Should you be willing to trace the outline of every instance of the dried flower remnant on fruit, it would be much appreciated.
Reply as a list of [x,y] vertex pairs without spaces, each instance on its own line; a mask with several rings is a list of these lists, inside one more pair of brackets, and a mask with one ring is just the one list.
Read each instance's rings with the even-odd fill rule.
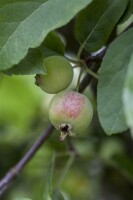
[[63,123],[64,124],[59,125],[59,129],[61,133],[60,136],[60,140],[62,141],[67,137],[65,136],[70,135],[71,137],[72,132],[71,134],[71,129],[72,129],[71,125]]
[[41,83],[40,75],[38,73],[35,77],[35,85],[39,86]]

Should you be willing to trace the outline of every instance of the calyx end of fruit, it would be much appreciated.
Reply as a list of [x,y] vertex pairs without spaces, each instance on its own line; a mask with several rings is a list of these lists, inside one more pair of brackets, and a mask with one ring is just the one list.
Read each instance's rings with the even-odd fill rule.
[[63,123],[59,125],[59,129],[61,133],[60,135],[60,139],[61,141],[66,140],[64,139],[68,136],[67,135],[71,136],[75,136],[74,132],[73,134],[72,131],[72,126],[69,124]]
[[39,86],[41,83],[40,75],[38,73],[35,77],[35,85]]

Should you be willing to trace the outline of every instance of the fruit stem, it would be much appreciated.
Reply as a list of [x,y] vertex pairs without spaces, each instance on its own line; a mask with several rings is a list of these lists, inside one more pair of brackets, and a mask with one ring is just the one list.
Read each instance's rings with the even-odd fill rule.
[[79,49],[77,55],[77,57],[79,60],[84,47],[84,45],[81,45]]
[[80,66],[81,64],[81,60],[74,60],[70,58],[66,57],[70,62]]
[[81,66],[75,65],[74,64],[73,69],[80,67]]
[[91,70],[86,66],[86,67],[85,71],[91,75],[98,80],[98,74],[97,74]]
[[76,91],[78,92],[80,84],[81,77],[85,69],[84,68],[80,68],[80,71],[77,83]]
[[82,60],[81,60],[83,67],[84,65],[84,70],[98,80],[98,74],[94,72],[90,69],[87,67],[86,63]]

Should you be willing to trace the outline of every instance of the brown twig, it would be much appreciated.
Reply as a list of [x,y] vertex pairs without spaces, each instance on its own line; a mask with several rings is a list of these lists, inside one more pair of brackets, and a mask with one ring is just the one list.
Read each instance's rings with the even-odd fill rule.
[[51,135],[54,129],[55,128],[51,125],[50,124],[47,128],[40,136],[27,152],[17,164],[11,169],[9,171],[0,182],[0,197],[3,194],[6,189],[10,186],[12,182],[18,175],[24,167],[31,159],[37,151],[42,145],[45,141],[46,142]]
[[91,55],[85,58],[84,60],[88,66],[90,63],[101,63],[104,56],[107,50],[108,46],[107,46],[105,47],[104,47],[100,50],[94,54]]

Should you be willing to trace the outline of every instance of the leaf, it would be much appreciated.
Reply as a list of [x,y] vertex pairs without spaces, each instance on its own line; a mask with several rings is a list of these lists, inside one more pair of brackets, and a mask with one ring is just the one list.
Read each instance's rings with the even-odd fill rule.
[[64,45],[57,33],[53,32],[52,32],[48,34],[44,41],[39,48],[34,49],[30,49],[28,53],[24,59],[18,64],[7,70],[4,70],[3,72],[8,75],[23,75],[40,74],[45,74],[46,71],[44,66],[43,61],[44,58],[52,55],[59,54],[63,55],[64,53]]
[[124,13],[120,21],[120,23],[124,23],[127,19],[128,21],[128,19],[131,15],[133,12],[133,0],[129,0],[127,8]]
[[[48,49],[52,50],[52,51],[57,53],[61,55],[64,55],[65,48],[64,44],[61,39],[59,35],[55,32],[53,31],[49,33],[43,43],[40,47],[40,50],[42,47],[42,54],[43,54],[43,46],[47,48]],[[44,56],[46,57],[46,55],[43,55]]]
[[123,95],[124,108],[126,116],[127,123],[132,132],[132,137],[133,135],[133,54],[132,56],[128,66],[128,70],[125,82],[124,90]]
[[130,41],[133,41],[133,29],[130,29],[130,30],[122,34],[111,44],[106,53],[101,66],[100,71],[98,86],[98,94],[97,98],[98,108],[98,112],[99,118],[101,125],[107,134],[110,135],[114,133],[118,133],[123,131],[127,129],[123,107],[122,99],[122,95],[123,87],[124,87],[125,75],[127,71],[127,67],[131,56],[133,52],[133,43]]
[[44,74],[46,72],[44,67],[42,55],[39,49],[30,49],[28,53],[25,58],[21,61],[20,62],[19,64],[14,66],[11,68],[2,72],[5,74],[8,75],[23,75],[40,74]]
[[51,188],[52,184],[52,179],[53,171],[55,160],[55,156],[53,156],[52,160],[48,168],[47,174],[46,174],[45,178],[44,182],[45,181],[43,193],[43,200],[52,200],[51,196],[52,194],[52,186]]
[[87,6],[88,7],[81,11],[76,20],[75,29],[75,35],[77,39],[80,43],[82,45],[81,48],[85,47],[89,52],[93,52],[98,50],[99,49],[105,44],[109,37],[116,24],[122,15],[126,7],[128,1],[126,0],[114,0],[116,1],[108,0],[104,0],[98,1],[100,0],[94,0],[91,4]]
[[39,3],[37,2],[43,3],[49,0],[0,0],[0,7],[2,7],[11,3],[15,3],[19,2],[23,3],[21,2],[35,2]]
[[110,159],[110,164],[120,172],[126,179],[132,183],[133,183],[133,160],[131,158],[124,155],[119,155],[121,156],[116,155],[118,156],[114,156],[112,159],[111,161]]
[[52,200],[69,200],[70,199],[67,195],[60,191],[56,189],[53,191],[52,198]]
[[39,46],[45,38],[49,32],[64,25],[70,21],[78,12],[89,4],[92,0],[73,0],[69,1],[63,0],[50,0],[44,3],[30,2],[22,2],[12,3],[5,6],[1,7],[0,14],[0,36],[1,40],[0,45],[0,70],[4,70],[10,68],[14,65],[18,64],[27,54],[29,48],[35,48]]

